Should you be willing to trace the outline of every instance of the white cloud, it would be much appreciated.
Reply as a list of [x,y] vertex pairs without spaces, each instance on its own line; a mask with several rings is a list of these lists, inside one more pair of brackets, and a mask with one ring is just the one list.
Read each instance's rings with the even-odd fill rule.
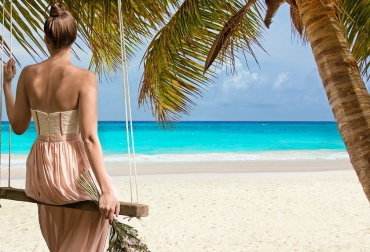
[[[216,74],[220,74],[226,72],[227,70],[230,71],[231,69],[231,64],[230,62],[222,64],[222,68],[220,65],[216,67],[214,66],[212,65],[211,67],[214,72]],[[235,57],[235,63],[234,61],[235,66],[235,70],[237,71],[243,69],[243,65],[239,58]],[[213,69],[212,67],[213,66]]]
[[222,87],[223,91],[227,91],[230,89],[234,89],[243,90],[247,89],[250,85],[251,83],[255,83],[259,80],[259,76],[256,72],[251,73],[251,72],[247,70],[237,72],[234,76],[228,77],[229,76],[224,77],[226,78],[222,85]]
[[217,74],[224,74],[222,73],[226,74],[222,76],[223,80],[221,87],[223,92],[227,92],[232,89],[237,90],[243,90],[247,89],[250,85],[252,83],[254,83],[260,80],[260,77],[258,73],[254,72],[250,72],[249,70],[245,70],[245,68],[239,58],[235,57],[235,70],[237,70],[233,73],[229,72],[230,73],[226,73],[226,65],[216,71]]
[[273,88],[278,89],[280,88],[282,84],[288,80],[288,76],[287,73],[283,72],[279,73],[277,78],[273,85]]
[[241,69],[243,66],[240,60],[238,59],[240,58],[235,58],[235,68],[237,69]]

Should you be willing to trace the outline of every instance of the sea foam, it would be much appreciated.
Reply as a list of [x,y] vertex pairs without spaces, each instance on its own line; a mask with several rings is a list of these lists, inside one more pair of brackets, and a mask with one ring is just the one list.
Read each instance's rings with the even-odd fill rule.
[[[349,157],[346,151],[320,150],[300,150],[298,151],[280,151],[258,152],[241,152],[219,153],[205,153],[183,154],[158,154],[152,155],[140,154],[136,154],[135,157],[136,162],[141,163],[147,163],[154,162],[158,163],[163,162],[220,162],[226,161],[230,162],[237,161],[268,161],[301,160],[329,160],[348,159]],[[128,162],[128,154],[109,154],[104,156],[104,161],[108,164],[114,162]],[[25,168],[27,155],[12,155],[11,164],[12,168]],[[8,169],[8,154],[2,154],[2,169]],[[131,159],[133,156],[131,153]]]
[[[252,161],[295,160],[326,160],[349,159],[348,153],[343,151],[321,150],[315,150],[309,151],[303,150],[305,151],[280,151],[258,152],[245,152],[237,153],[239,152],[225,153],[205,153],[183,154],[162,154],[150,155],[136,154],[135,158],[137,162],[190,162],[229,161]],[[105,162],[117,162],[128,161],[128,154],[123,154],[121,155],[108,155],[104,157]]]

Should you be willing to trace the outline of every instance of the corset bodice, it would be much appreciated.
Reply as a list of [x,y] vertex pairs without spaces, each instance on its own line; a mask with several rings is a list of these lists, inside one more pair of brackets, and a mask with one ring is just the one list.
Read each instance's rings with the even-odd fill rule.
[[78,109],[73,110],[56,112],[47,113],[39,110],[35,110],[31,109],[31,112],[36,129],[38,136],[58,136],[76,134],[80,132],[78,116]]

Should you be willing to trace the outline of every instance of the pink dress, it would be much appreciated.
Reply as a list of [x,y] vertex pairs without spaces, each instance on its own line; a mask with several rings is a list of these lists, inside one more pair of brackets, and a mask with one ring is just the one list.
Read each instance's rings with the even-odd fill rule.
[[[75,180],[84,169],[91,169],[84,147],[84,143],[81,139],[78,116],[78,109],[74,110],[48,113],[41,111],[31,109],[32,116],[34,121],[37,132],[37,138],[34,142],[27,158],[26,165],[26,181],[25,190],[27,195],[41,202],[57,205],[71,203],[86,200],[90,198],[75,186]],[[38,212],[40,228],[43,236],[50,251],[55,252],[90,252],[103,251],[109,238],[109,221],[102,216],[99,212],[85,211],[81,210],[38,204]]]

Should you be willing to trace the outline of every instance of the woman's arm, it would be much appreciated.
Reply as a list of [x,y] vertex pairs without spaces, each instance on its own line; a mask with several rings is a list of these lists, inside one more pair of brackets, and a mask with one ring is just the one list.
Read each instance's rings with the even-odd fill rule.
[[114,193],[110,179],[105,167],[102,150],[97,133],[97,122],[98,118],[97,113],[97,100],[98,88],[96,75],[89,71],[86,80],[82,85],[79,95],[79,117],[81,130],[81,134],[89,161],[96,178],[102,191],[102,194],[99,201],[99,208],[102,214],[112,222],[114,213],[118,216],[120,208],[120,205]]
[[9,121],[14,133],[20,135],[24,133],[27,129],[30,123],[31,119],[31,115],[29,103],[28,98],[26,92],[25,84],[27,77],[27,67],[24,68],[21,73],[18,81],[16,93],[16,101],[14,98],[12,92],[12,80],[16,73],[16,68],[13,60],[11,59],[4,66],[4,87],[3,85],[7,113]]

